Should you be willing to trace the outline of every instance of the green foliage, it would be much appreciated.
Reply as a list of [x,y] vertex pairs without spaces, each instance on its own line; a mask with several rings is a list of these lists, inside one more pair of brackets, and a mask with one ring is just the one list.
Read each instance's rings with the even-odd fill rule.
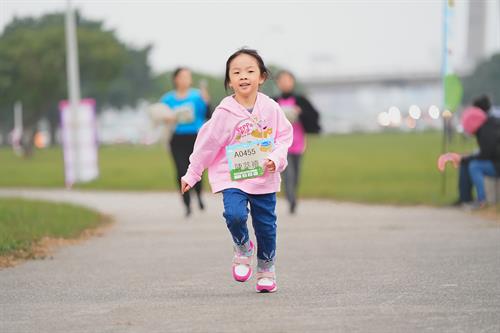
[[487,94],[491,96],[496,105],[500,104],[500,53],[494,55],[490,58],[480,63],[476,68],[472,74],[463,79],[464,87],[464,101],[466,104],[470,104],[474,97],[483,94]]
[[102,219],[98,213],[88,209],[68,204],[52,203],[40,201],[20,199],[0,198],[0,255],[3,255],[20,250],[25,251],[29,251],[32,245],[44,237],[67,238],[72,238],[77,237],[84,229],[95,227],[100,223]]
[[107,101],[107,104],[120,108],[127,105],[132,106],[136,105],[137,101],[145,98],[150,93],[153,86],[151,68],[148,62],[149,54],[152,48],[151,46],[146,46],[145,48],[136,50],[128,47],[126,48],[127,54],[127,58],[125,63],[119,76],[111,82],[107,94],[103,95],[102,99]]
[[[22,101],[24,106],[25,123],[32,124],[39,119],[40,115],[45,113],[56,104],[64,92],[65,73],[64,60],[64,40],[63,29],[56,26],[50,26],[41,21],[37,26],[35,20],[16,20],[9,24],[0,38],[0,108],[5,112],[18,100]],[[52,22],[54,17],[48,17]]]
[[[57,115],[57,105],[60,100],[67,99],[64,18],[63,14],[51,14],[36,18],[14,19],[5,29],[0,38],[0,121],[9,119],[15,101],[23,102],[25,126],[34,125],[42,116]],[[110,105],[118,107],[125,105],[135,105],[138,98],[142,97],[151,86],[150,79],[151,72],[147,60],[151,47],[137,50],[127,47],[116,38],[114,31],[104,30],[101,22],[87,20],[79,16],[77,30],[82,97],[91,97],[97,100],[98,105]]]

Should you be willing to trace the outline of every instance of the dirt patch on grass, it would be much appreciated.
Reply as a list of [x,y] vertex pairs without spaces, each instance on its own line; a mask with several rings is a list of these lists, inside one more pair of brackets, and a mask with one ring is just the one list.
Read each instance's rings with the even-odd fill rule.
[[64,238],[43,237],[42,239],[32,245],[30,249],[16,251],[7,255],[0,255],[0,270],[4,268],[13,267],[27,260],[40,259],[52,259],[54,254],[60,247],[77,244],[81,243],[93,237],[101,237],[106,234],[113,224],[113,220],[111,216],[102,214],[100,216],[100,223],[97,227],[84,230],[78,237],[70,239]]

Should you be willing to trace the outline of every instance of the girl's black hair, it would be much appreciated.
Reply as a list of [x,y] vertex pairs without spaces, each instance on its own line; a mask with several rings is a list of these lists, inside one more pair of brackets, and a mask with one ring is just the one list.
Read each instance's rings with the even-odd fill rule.
[[181,71],[185,70],[190,71],[190,69],[186,67],[178,67],[173,71],[172,78],[172,82],[175,89],[176,87],[175,80],[177,76],[178,76]]
[[229,75],[229,71],[231,62],[238,56],[242,54],[248,55],[252,57],[257,61],[260,72],[266,80],[270,75],[270,71],[265,65],[263,60],[256,50],[252,49],[245,48],[241,48],[229,57],[226,63],[224,86],[227,92],[229,86],[230,80]]

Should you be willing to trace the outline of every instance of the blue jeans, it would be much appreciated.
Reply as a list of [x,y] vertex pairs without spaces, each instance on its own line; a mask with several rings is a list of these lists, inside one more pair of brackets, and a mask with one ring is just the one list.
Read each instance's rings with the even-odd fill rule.
[[228,228],[236,245],[243,245],[249,241],[249,237],[247,225],[248,214],[250,213],[252,218],[252,223],[255,233],[257,241],[257,249],[258,267],[261,269],[266,269],[273,266],[276,252],[276,229],[277,229],[275,209],[276,205],[276,193],[272,193],[259,195],[248,194],[238,189],[231,188],[222,191],[223,195],[224,212],[223,214]]
[[496,173],[494,165],[491,160],[483,160],[475,159],[469,162],[469,173],[473,183],[476,189],[477,197],[477,201],[481,202],[485,202],[486,200],[484,181],[484,177],[487,176],[496,177]]

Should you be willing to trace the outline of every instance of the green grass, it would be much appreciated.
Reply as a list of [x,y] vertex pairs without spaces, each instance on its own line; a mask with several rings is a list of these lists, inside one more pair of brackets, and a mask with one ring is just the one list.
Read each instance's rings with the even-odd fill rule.
[[[300,194],[306,197],[332,198],[360,202],[406,204],[428,204],[439,205],[448,203],[457,198],[457,170],[448,167],[446,173],[446,195],[443,195],[443,175],[437,171],[437,159],[441,151],[441,136],[437,133],[385,133],[378,134],[334,136],[327,139],[313,138],[309,140],[308,150],[304,157],[303,172],[300,190]],[[449,148],[456,151],[467,151],[472,148],[471,142],[456,142]]]
[[[160,190],[173,189],[175,177],[173,173],[173,165],[164,148],[159,146],[104,146],[100,148],[99,157],[100,176],[98,180],[85,184],[78,184],[77,188],[129,190]],[[64,187],[64,171],[62,150],[58,148],[36,150],[34,157],[30,159],[16,157],[9,149],[0,149],[0,187]]]
[[20,251],[29,252],[32,246],[44,237],[63,238],[74,238],[79,236],[83,230],[95,227],[101,223],[102,217],[96,212],[85,208],[67,204],[12,198],[0,198],[0,256],[13,253]]
[[[447,168],[446,195],[442,192],[442,175],[437,171],[436,162],[441,150],[441,135],[435,131],[425,133],[394,133],[335,135],[309,138],[307,151],[304,157],[303,170],[299,191],[301,197],[311,197],[374,203],[423,204],[441,205],[451,201],[457,197],[457,171]],[[76,188],[116,190],[176,190],[175,174],[170,156],[162,145],[148,147],[138,146],[107,146],[101,148],[99,154],[100,176],[98,180],[77,186]],[[61,149],[56,148],[36,152],[34,158],[30,160],[18,158],[8,149],[0,149],[0,187],[64,187],[64,181]],[[474,146],[472,139],[464,143],[457,137],[455,142],[449,149],[453,151],[467,152]]]

